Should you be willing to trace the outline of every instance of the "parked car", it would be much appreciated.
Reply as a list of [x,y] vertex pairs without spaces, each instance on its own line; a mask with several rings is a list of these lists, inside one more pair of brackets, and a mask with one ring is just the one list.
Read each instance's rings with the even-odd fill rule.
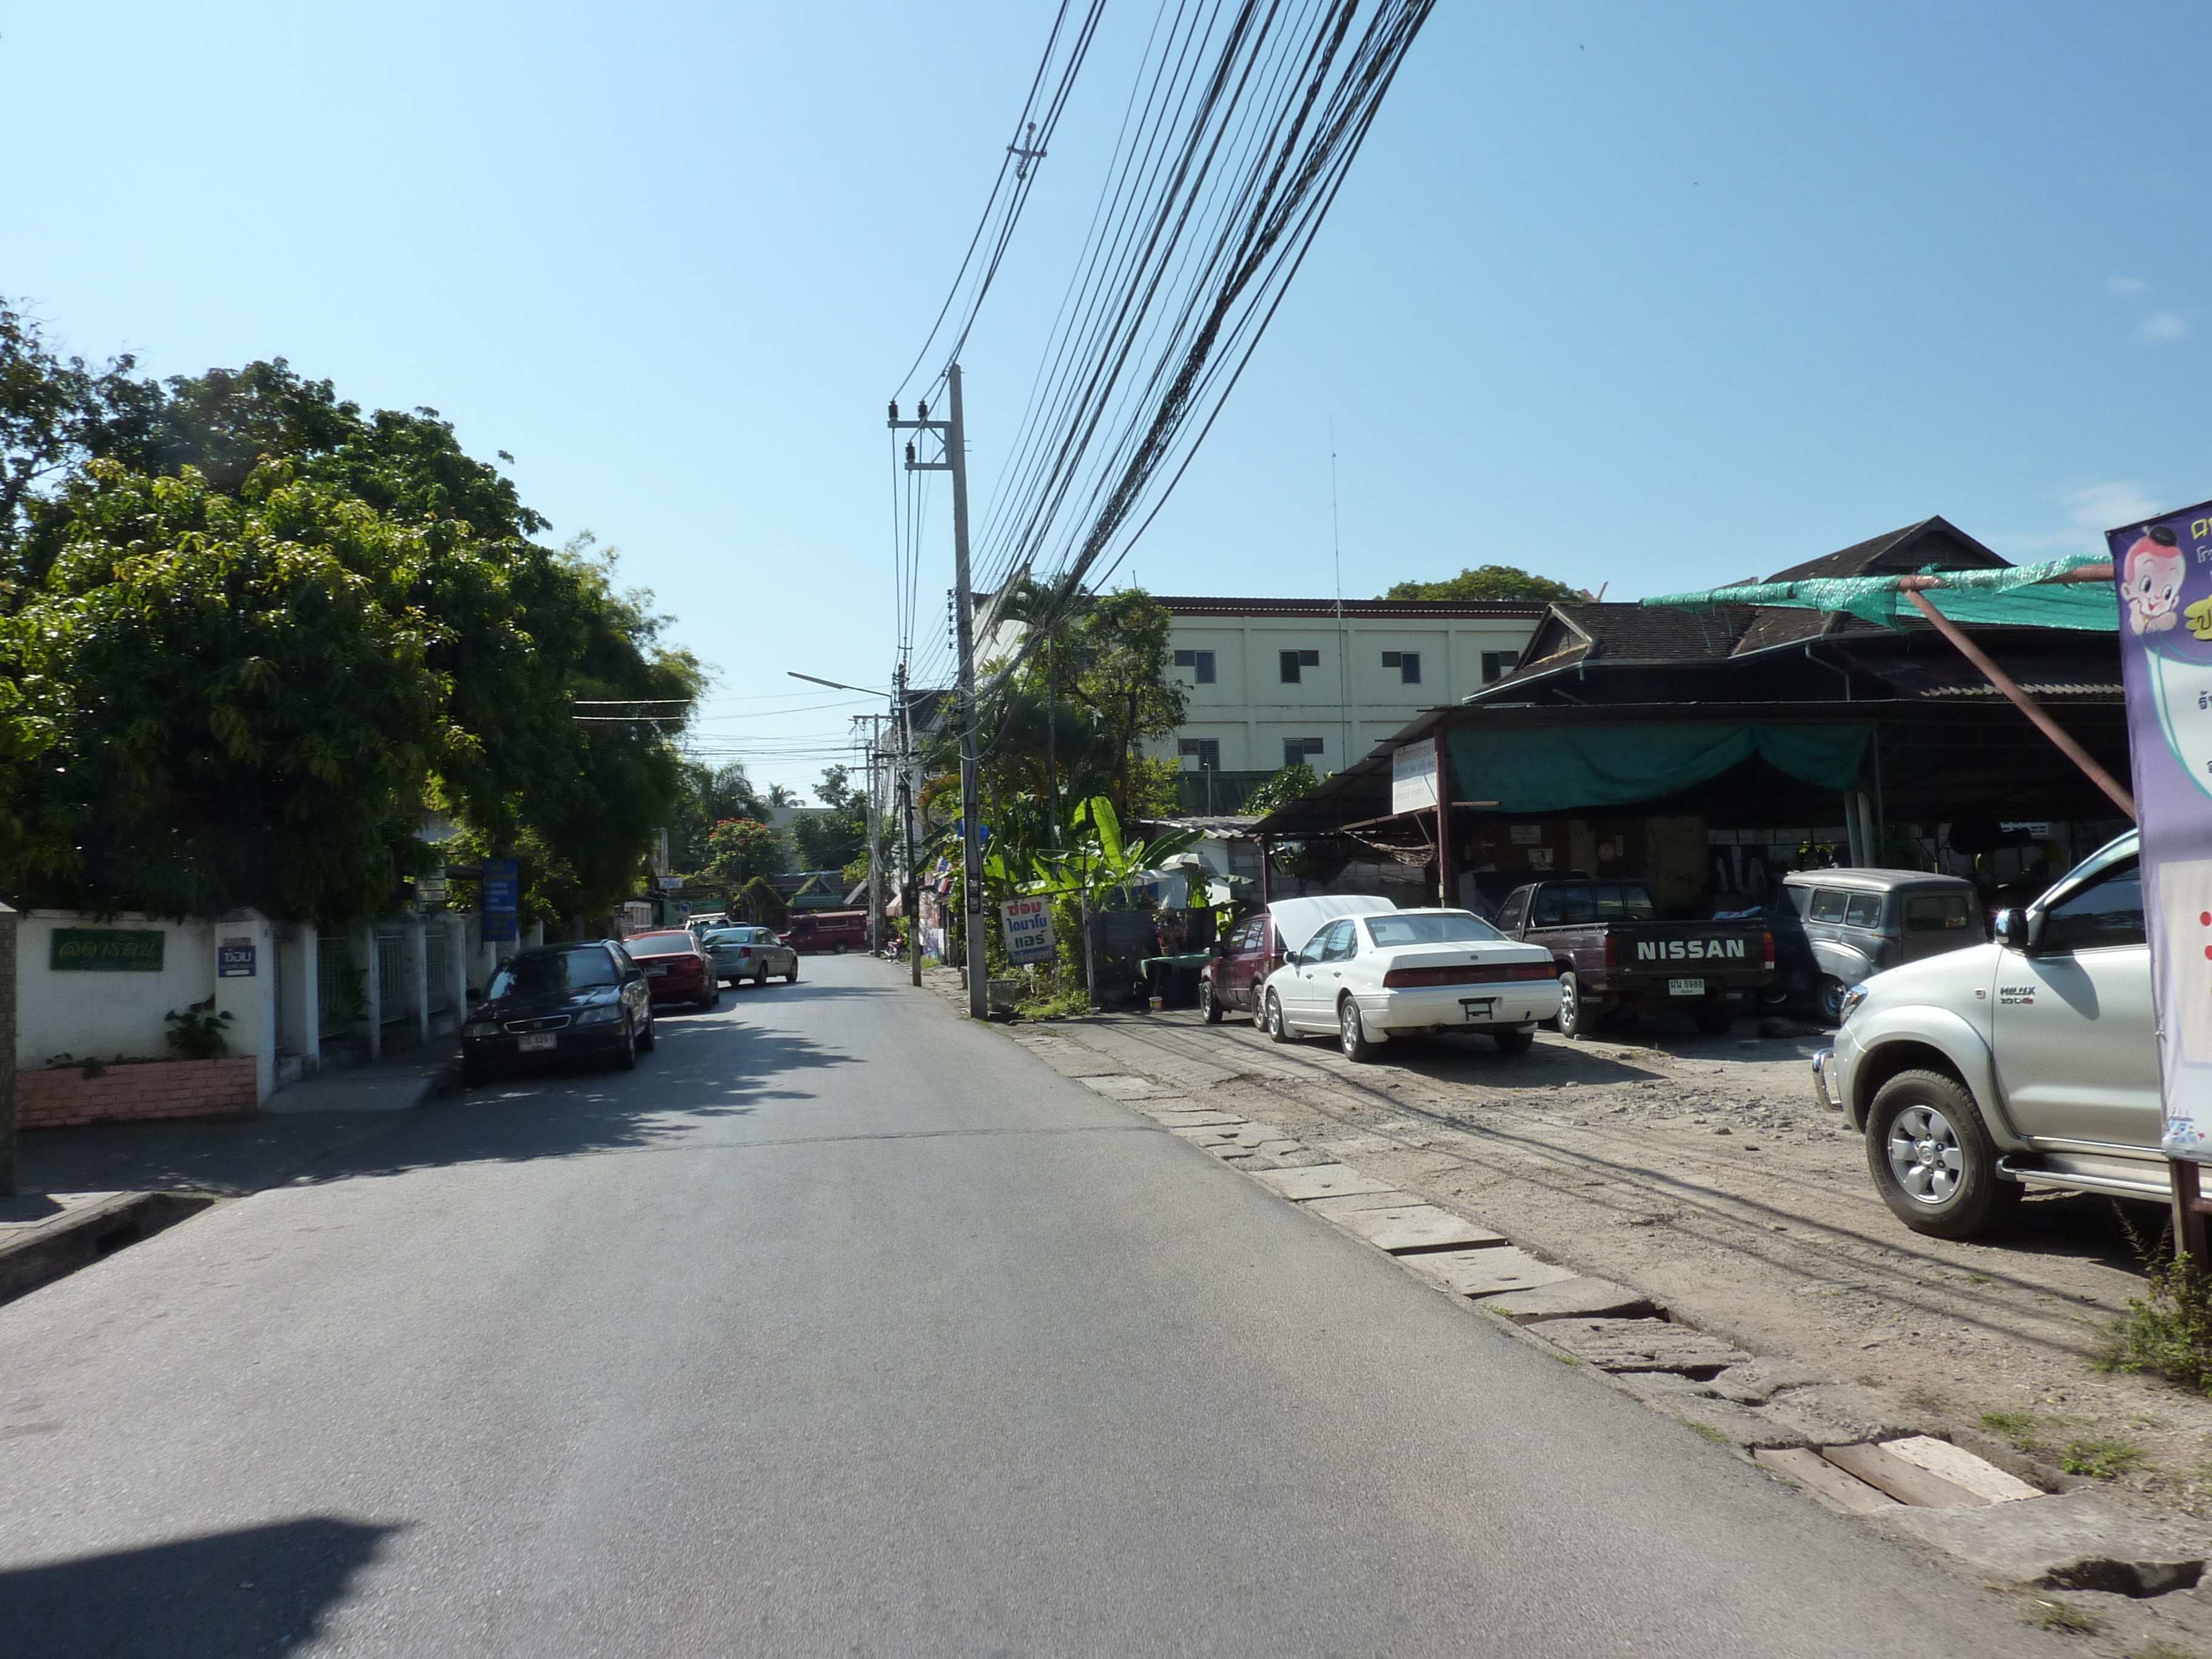
[[1234,925],[1212,948],[1212,959],[1200,969],[1198,993],[1200,1008],[1207,1024],[1219,1024],[1231,1011],[1249,1013],[1257,1024],[1261,1006],[1261,988],[1267,976],[1281,965],[1285,957],[1327,922],[1344,915],[1386,910],[1395,908],[1390,900],[1363,896],[1322,895],[1276,901]]
[[1814,1058],[1815,1091],[1865,1136],[1869,1173],[1886,1203],[1913,1231],[1948,1239],[1972,1237],[2000,1224],[2028,1184],[2166,1201],[2171,1196],[2167,1166],[2160,1149],[2163,1122],[2152,989],[2134,831],[2094,852],[2028,907],[1998,912],[1994,939],[1877,973],[1845,994],[1835,1042]]
[[779,940],[772,929],[762,926],[738,925],[717,929],[704,935],[701,945],[721,980],[732,985],[749,978],[757,986],[763,986],[771,974],[780,975],[789,983],[799,980],[799,953]]
[[713,1009],[720,1005],[721,978],[689,930],[673,929],[638,934],[625,941],[625,949],[645,973],[653,1004],[684,1002],[702,1009]]
[[1490,1036],[1508,1054],[1528,1049],[1538,1022],[1559,1012],[1559,972],[1549,948],[1512,942],[1471,912],[1452,909],[1396,909],[1337,919],[1292,951],[1265,982],[1263,1026],[1278,1042],[1310,1032],[1334,1030],[1346,1056],[1357,1062],[1372,1059],[1381,1043],[1396,1038],[1469,1030]]
[[1790,872],[1770,901],[1768,922],[1776,938],[1777,974],[1766,994],[1771,1001],[1807,995],[1827,1024],[1838,1023],[1846,991],[1876,972],[1986,941],[1988,935],[1979,896],[1972,883],[1960,878],[1916,871],[1852,868]]
[[867,912],[857,909],[795,913],[781,935],[782,942],[800,952],[845,954],[849,950],[867,948]]
[[655,1033],[647,975],[617,943],[598,942],[535,947],[518,952],[496,969],[480,1000],[474,999],[460,1033],[462,1081],[473,1084],[524,1061],[609,1059],[625,1070],[635,1066],[637,1054],[654,1047]]
[[685,927],[696,937],[702,939],[708,933],[720,929],[740,925],[723,912],[707,912],[691,915],[685,919]]
[[1700,1032],[1718,1036],[1730,1028],[1739,999],[1768,982],[1774,972],[1773,938],[1763,918],[1697,921],[1662,921],[1646,883],[1575,878],[1524,885],[1506,897],[1496,925],[1506,937],[1546,947],[1559,966],[1557,1028],[1568,1037],[1587,1035],[1607,1014],[1621,1008],[1652,1012],[1672,1008],[1689,1013]]

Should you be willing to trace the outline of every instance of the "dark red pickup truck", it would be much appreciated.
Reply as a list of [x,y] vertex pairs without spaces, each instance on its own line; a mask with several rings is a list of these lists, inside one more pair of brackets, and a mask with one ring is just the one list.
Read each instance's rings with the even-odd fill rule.
[[1571,878],[1521,887],[1507,896],[1495,924],[1507,937],[1548,946],[1560,967],[1559,1030],[1569,1037],[1586,1035],[1607,1013],[1620,1009],[1683,1011],[1705,1035],[1726,1033],[1736,1015],[1738,999],[1770,981],[1775,973],[1774,939],[1763,918],[1703,921],[1661,920],[1646,883]]

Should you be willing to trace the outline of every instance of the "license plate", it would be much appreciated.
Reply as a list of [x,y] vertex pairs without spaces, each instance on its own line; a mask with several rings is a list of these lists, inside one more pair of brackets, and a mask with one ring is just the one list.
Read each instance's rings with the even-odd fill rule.
[[664,977],[669,970],[665,964],[654,964],[648,966],[646,971],[648,977]]
[[1486,1020],[1492,1017],[1497,1001],[1497,998],[1461,999],[1465,1018],[1468,1021]]
[[1702,978],[1692,979],[1669,979],[1668,983],[1668,995],[1674,997],[1703,997],[1705,994],[1705,982]]
[[521,1035],[518,1042],[519,1052],[526,1053],[549,1051],[556,1048],[557,1037],[552,1033]]

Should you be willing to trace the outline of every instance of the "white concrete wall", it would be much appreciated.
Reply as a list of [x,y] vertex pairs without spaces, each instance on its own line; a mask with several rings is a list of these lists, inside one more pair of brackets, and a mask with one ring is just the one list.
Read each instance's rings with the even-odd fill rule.
[[[70,912],[35,909],[22,914],[17,933],[18,1012],[15,1062],[19,1069],[41,1069],[58,1054],[102,1060],[169,1058],[163,1015],[205,999],[216,990],[216,942],[218,923],[197,921],[180,923],[130,914],[97,919]],[[52,935],[58,929],[155,931],[165,934],[161,972],[53,970],[51,967]]]

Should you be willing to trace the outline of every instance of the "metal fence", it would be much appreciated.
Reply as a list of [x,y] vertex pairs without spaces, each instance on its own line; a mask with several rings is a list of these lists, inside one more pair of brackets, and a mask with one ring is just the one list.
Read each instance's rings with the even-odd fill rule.
[[317,940],[317,1001],[319,1031],[322,1037],[328,1038],[344,1033],[358,1018],[359,988],[351,981],[355,969],[351,941],[344,936],[322,935]]
[[378,981],[380,1024],[387,1025],[410,1020],[415,1017],[415,1002],[408,969],[405,933],[402,928],[379,927],[374,933],[375,968]]
[[453,1012],[452,988],[454,957],[451,934],[444,925],[434,925],[425,932],[425,951],[428,1010],[433,1016]]

